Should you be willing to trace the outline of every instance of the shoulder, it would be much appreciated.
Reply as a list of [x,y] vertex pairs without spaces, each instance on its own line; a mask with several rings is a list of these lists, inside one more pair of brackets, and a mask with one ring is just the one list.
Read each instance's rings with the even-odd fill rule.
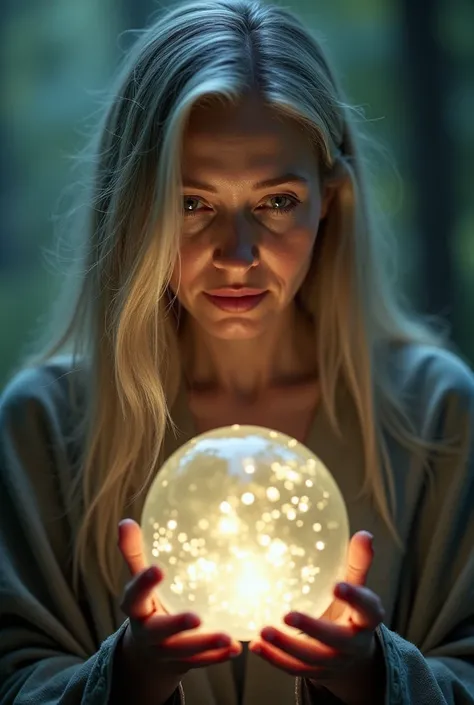
[[50,523],[54,513],[60,515],[64,513],[64,503],[74,478],[81,450],[80,407],[75,404],[74,385],[70,384],[71,380],[81,381],[81,371],[74,367],[69,358],[56,358],[34,368],[23,369],[11,378],[0,398],[0,492],[0,517],[6,506],[19,512],[39,513]]
[[62,571],[69,579],[70,571],[71,546],[79,515],[79,507],[72,503],[72,491],[75,486],[80,457],[80,438],[74,435],[78,417],[74,412],[74,397],[70,383],[80,373],[68,358],[56,358],[40,366],[21,370],[11,378],[0,398],[0,561],[12,575],[17,573],[21,580],[33,580],[43,595],[47,595],[47,587],[40,582],[42,577],[62,580]]
[[445,348],[412,344],[392,346],[383,356],[382,363],[385,376],[393,394],[403,406],[417,427],[423,426],[428,418],[435,420],[449,408],[459,413],[467,413],[474,420],[474,374],[470,367],[460,356]]
[[390,350],[390,363],[392,372],[398,383],[405,387],[422,389],[427,386],[438,389],[444,393],[451,392],[469,396],[474,394],[474,375],[469,365],[456,354],[448,349],[439,347],[418,345],[413,344],[394,347]]
[[61,427],[72,419],[72,412],[75,406],[80,403],[84,385],[84,373],[78,366],[73,364],[72,357],[62,356],[50,360],[39,366],[25,368],[15,374],[10,380],[0,396],[0,426],[3,432],[6,426],[16,429],[27,426],[32,418],[38,419],[48,417],[52,422],[56,419]]

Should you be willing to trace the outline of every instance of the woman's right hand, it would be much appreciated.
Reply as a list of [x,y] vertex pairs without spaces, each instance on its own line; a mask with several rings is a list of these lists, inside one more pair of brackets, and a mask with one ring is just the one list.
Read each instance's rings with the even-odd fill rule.
[[125,519],[119,523],[119,548],[127,564],[132,578],[125,588],[121,603],[121,609],[129,618],[129,625],[124,636],[122,648],[122,657],[128,658],[148,681],[147,672],[151,668],[150,678],[155,681],[161,677],[173,676],[175,684],[170,693],[171,694],[181,678],[189,669],[203,667],[219,663],[238,655],[242,649],[240,643],[223,632],[207,634],[193,631],[201,624],[198,616],[190,612],[173,615],[167,613],[154,593],[156,587],[163,578],[163,573],[157,566],[147,567],[144,555],[142,533],[138,524],[130,519]]

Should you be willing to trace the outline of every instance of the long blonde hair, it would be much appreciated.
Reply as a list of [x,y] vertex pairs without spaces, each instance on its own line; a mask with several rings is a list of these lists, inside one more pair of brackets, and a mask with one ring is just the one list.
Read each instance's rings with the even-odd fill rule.
[[66,276],[62,297],[33,359],[36,365],[66,350],[86,373],[82,453],[72,499],[79,502],[84,513],[74,548],[75,576],[86,570],[86,553],[92,545],[104,580],[111,592],[119,591],[119,569],[115,538],[117,525],[127,506],[146,486],[157,470],[170,408],[180,377],[177,332],[168,294],[169,278],[178,256],[182,211],[180,151],[183,132],[192,107],[210,97],[237,102],[247,91],[255,91],[280,115],[294,119],[315,143],[326,178],[337,172],[343,175],[319,234],[310,273],[298,296],[315,322],[315,347],[321,383],[322,403],[336,429],[335,389],[343,378],[357,408],[365,453],[366,481],[362,490],[372,495],[382,516],[396,538],[393,480],[381,429],[384,425],[403,442],[417,444],[403,409],[376,354],[387,345],[415,342],[439,345],[438,336],[408,313],[395,295],[394,281],[387,275],[390,256],[368,200],[363,161],[358,152],[352,108],[347,104],[318,41],[291,11],[254,0],[194,0],[168,11],[143,32],[122,62],[111,97],[81,161],[93,155],[84,217],[78,220],[74,265]]

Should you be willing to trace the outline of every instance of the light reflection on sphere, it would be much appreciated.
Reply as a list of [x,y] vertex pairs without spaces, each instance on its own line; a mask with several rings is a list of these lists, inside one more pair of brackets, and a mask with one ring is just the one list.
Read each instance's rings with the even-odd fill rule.
[[165,576],[157,591],[163,606],[171,613],[191,610],[199,615],[202,621],[201,631],[226,631],[238,640],[246,641],[255,637],[265,625],[273,625],[287,631],[294,631],[282,623],[283,616],[290,610],[302,611],[317,617],[323,614],[331,602],[333,586],[344,574],[349,536],[349,526],[344,500],[330,472],[310,450],[287,435],[263,427],[233,425],[202,434],[185,444],[170,457],[159,471],[148,493],[142,513],[142,526],[147,561],[163,568]]

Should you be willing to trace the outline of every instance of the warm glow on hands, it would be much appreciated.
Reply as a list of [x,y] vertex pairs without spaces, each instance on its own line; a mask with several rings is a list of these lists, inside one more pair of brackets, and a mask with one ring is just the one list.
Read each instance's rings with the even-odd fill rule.
[[385,692],[384,660],[376,641],[375,631],[384,618],[384,610],[380,598],[365,585],[373,558],[372,537],[368,532],[360,531],[352,537],[349,548],[344,582],[336,585],[334,592],[335,598],[322,618],[317,619],[313,615],[293,611],[285,616],[285,623],[300,629],[299,635],[287,633],[283,630],[268,626],[262,630],[260,636],[252,641],[248,648],[271,664],[293,676],[303,677],[317,686],[322,685],[343,702],[352,705],[383,702]]
[[203,630],[224,629],[235,638],[244,641],[254,638],[265,624],[283,624],[284,614],[293,609],[322,614],[331,602],[334,585],[343,575],[347,552],[349,529],[344,501],[331,474],[314,454],[294,439],[272,430],[248,426],[231,426],[203,434],[183,446],[161,468],[148,494],[142,516],[142,528],[148,561],[163,567],[165,578],[158,591],[160,599],[169,612],[191,609],[201,616]]

